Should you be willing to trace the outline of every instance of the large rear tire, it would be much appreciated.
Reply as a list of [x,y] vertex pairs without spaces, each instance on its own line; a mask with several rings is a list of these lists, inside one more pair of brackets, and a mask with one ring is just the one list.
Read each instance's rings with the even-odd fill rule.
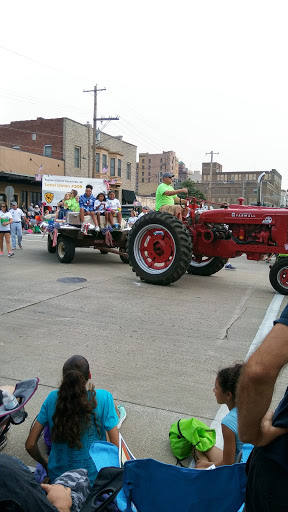
[[58,236],[57,245],[57,256],[58,260],[62,263],[70,263],[73,261],[75,254],[75,246],[73,240],[68,237],[62,236]]
[[49,232],[48,234],[47,245],[47,249],[49,253],[55,253],[56,251],[56,246],[53,247],[52,242],[53,244],[53,240],[51,238]]
[[270,270],[269,277],[270,282],[273,288],[281,294],[288,295],[288,257],[282,257],[274,263]]
[[192,248],[191,238],[185,227],[176,217],[166,213],[154,212],[145,215],[135,223],[128,237],[128,248],[129,262],[133,270],[140,279],[151,284],[168,285],[178,280],[186,271],[191,258]]
[[188,266],[187,271],[190,274],[196,275],[209,276],[216,273],[222,269],[228,260],[218,257],[208,257],[202,256],[202,259],[199,261],[194,258],[190,261]]

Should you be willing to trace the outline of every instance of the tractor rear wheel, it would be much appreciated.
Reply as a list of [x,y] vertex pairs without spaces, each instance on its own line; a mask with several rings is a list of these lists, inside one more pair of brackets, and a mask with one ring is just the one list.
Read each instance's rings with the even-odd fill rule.
[[217,257],[210,257],[202,256],[201,260],[198,258],[192,257],[192,259],[189,263],[187,270],[187,273],[196,275],[209,276],[216,273],[222,269],[228,260],[223,258]]
[[273,288],[281,294],[288,295],[288,257],[282,257],[274,263],[270,270],[269,276],[270,282]]
[[70,263],[73,261],[75,254],[75,247],[74,243],[72,239],[64,236],[58,236],[57,245],[57,256],[58,260],[62,263]]
[[140,279],[151,284],[168,285],[178,280],[186,272],[188,264],[191,259],[192,247],[191,239],[189,234],[185,227],[176,217],[166,213],[152,212],[141,217],[134,225],[128,237],[128,248],[129,262],[133,270]]

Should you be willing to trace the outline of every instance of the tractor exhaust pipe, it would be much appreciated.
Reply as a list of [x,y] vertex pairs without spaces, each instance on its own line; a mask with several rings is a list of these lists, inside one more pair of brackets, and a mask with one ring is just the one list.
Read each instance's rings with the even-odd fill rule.
[[261,206],[262,204],[262,182],[264,178],[265,174],[265,172],[262,172],[258,178],[257,183],[257,206]]

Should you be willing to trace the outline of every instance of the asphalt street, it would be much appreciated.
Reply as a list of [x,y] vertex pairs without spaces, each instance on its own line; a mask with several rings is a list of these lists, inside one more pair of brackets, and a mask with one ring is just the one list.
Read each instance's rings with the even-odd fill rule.
[[[247,261],[245,255],[233,261],[237,271],[222,270],[213,276],[206,277],[186,275],[169,287],[158,287],[141,282],[131,270],[130,266],[121,262],[119,257],[113,254],[103,255],[92,249],[76,249],[75,261],[70,264],[59,264],[56,255],[47,253],[47,240],[40,235],[26,235],[23,239],[23,251],[17,250],[14,258],[8,258],[6,253],[0,260],[0,352],[1,356],[0,384],[14,384],[18,381],[33,377],[40,377],[40,387],[26,407],[29,417],[23,424],[11,428],[5,452],[16,456],[30,464],[35,464],[25,450],[24,445],[31,423],[49,392],[60,384],[62,364],[75,352],[84,355],[90,362],[92,380],[96,387],[111,390],[117,404],[124,404],[128,416],[120,430],[136,458],[152,457],[164,462],[175,463],[169,444],[168,434],[171,423],[181,418],[194,416],[210,424],[219,409],[212,391],[217,371],[225,366],[244,359],[275,294],[269,282],[269,266],[263,262]],[[285,391],[288,373],[285,369],[277,383],[275,403]],[[87,280],[79,283],[64,283],[57,280],[68,277],[79,277]],[[280,311],[288,301],[284,296]]]

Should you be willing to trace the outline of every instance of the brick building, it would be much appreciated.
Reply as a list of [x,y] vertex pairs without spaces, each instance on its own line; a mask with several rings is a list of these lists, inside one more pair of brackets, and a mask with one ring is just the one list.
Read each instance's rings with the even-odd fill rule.
[[179,162],[174,151],[163,151],[163,153],[159,154],[139,153],[139,162],[137,162],[136,175],[136,189],[138,194],[143,195],[147,195],[155,193],[158,185],[162,180],[162,174],[165,172],[170,172],[175,175],[175,178],[178,179]]
[[[21,152],[27,152],[64,162],[64,175],[69,176],[92,177],[92,154],[93,130],[90,124],[82,124],[67,118],[45,119],[41,117],[35,120],[15,121],[5,125],[0,125],[0,145],[10,148],[14,148]],[[115,137],[101,133],[100,138],[97,142],[96,163],[96,177],[101,177],[111,181],[111,189],[114,189],[117,197],[122,201],[122,188],[127,197],[130,190],[130,200],[136,189],[136,146],[123,141],[121,137]],[[106,174],[102,173],[103,167],[108,168]]]
[[[244,197],[244,204],[251,204],[257,202],[257,181],[262,171],[245,172],[241,171],[237,172],[223,172],[222,165],[213,161],[212,174],[212,189],[211,200],[216,203],[227,202],[231,204],[238,204],[238,197]],[[265,172],[265,176],[262,185],[262,200],[265,205],[270,206],[281,206],[281,186],[282,176],[277,170],[273,169],[269,172]],[[208,194],[210,179],[210,163],[202,163],[202,181],[197,183],[197,187],[208,199]]]

